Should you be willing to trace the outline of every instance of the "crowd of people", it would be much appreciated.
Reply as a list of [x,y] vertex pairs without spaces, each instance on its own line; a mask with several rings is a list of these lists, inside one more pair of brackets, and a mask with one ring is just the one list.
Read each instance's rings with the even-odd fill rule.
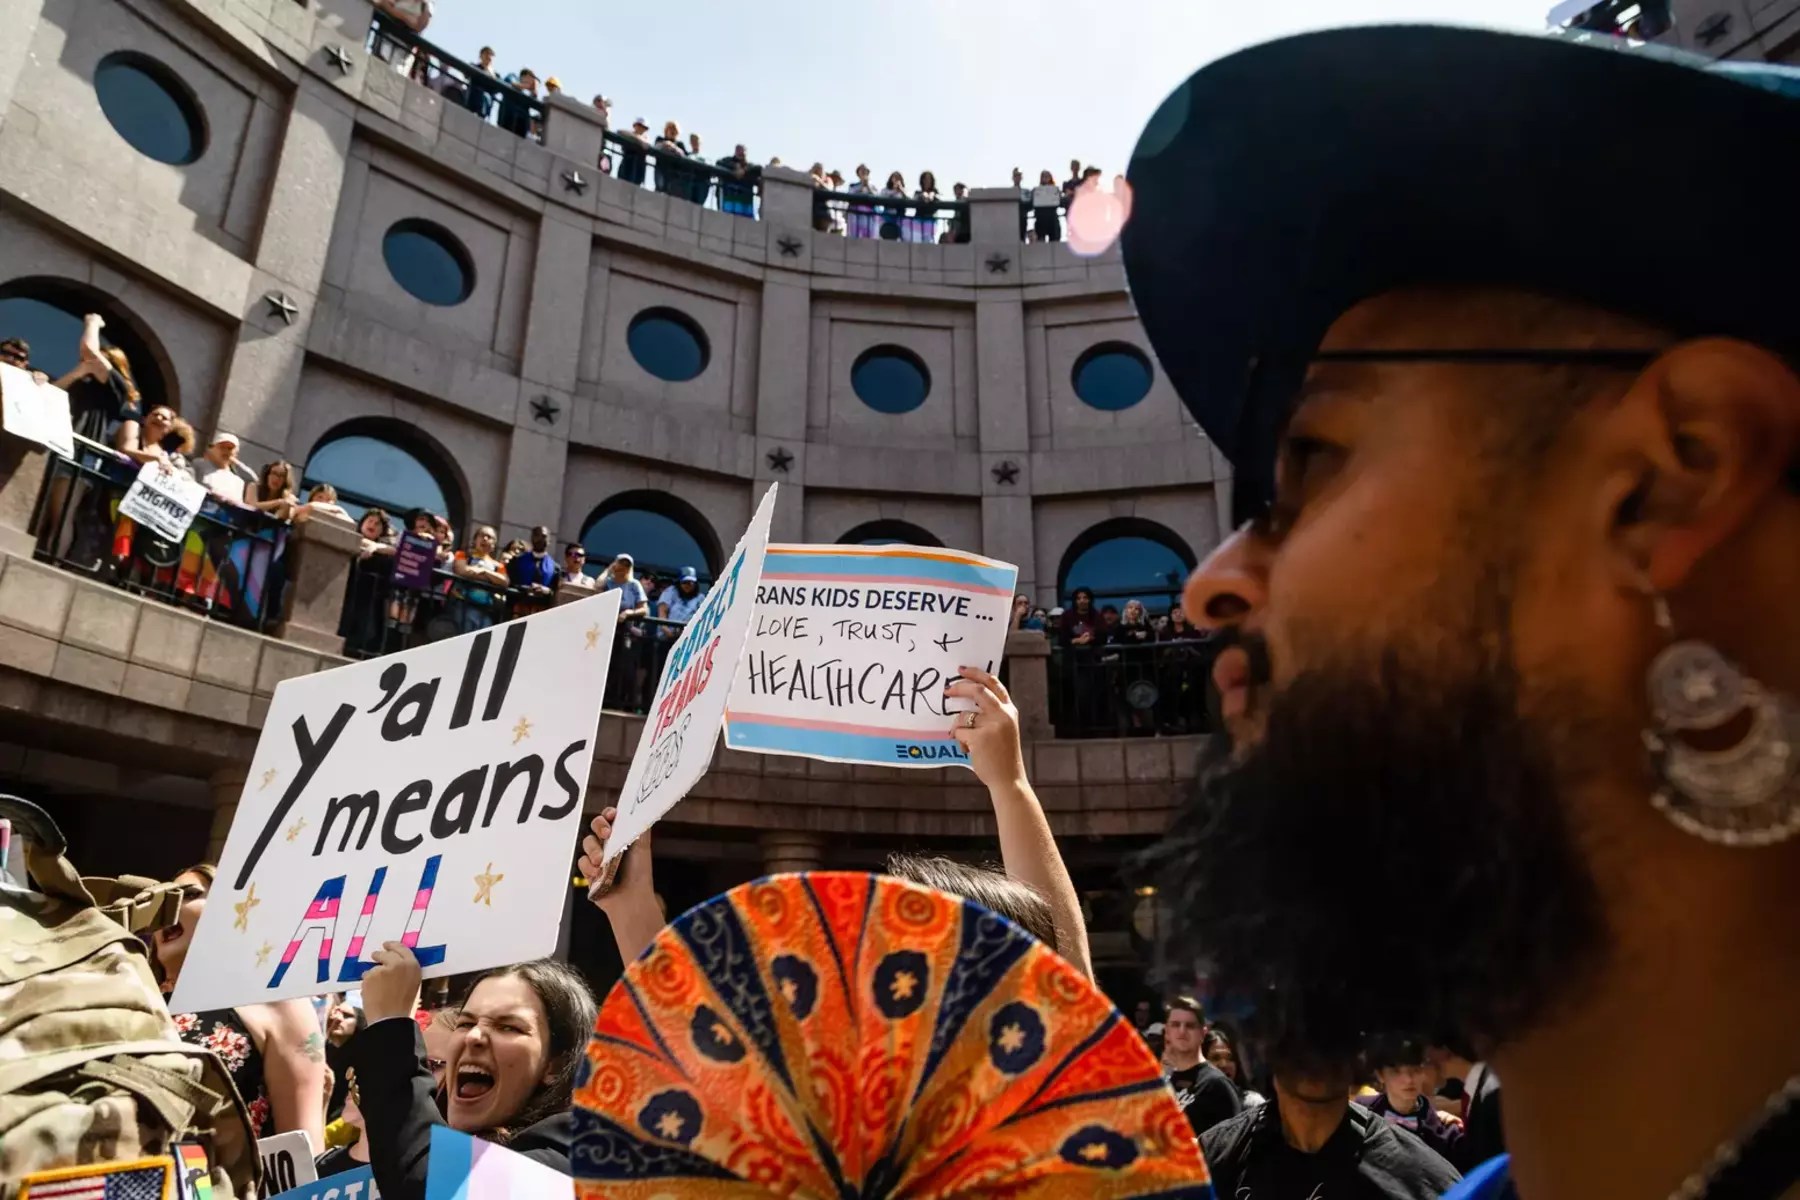
[[[418,961],[403,943],[386,942],[354,991],[172,1016],[179,1037],[216,1054],[243,1102],[255,1138],[302,1130],[315,1148],[322,1178],[370,1164],[382,1195],[412,1200],[424,1197],[433,1127],[443,1125],[492,1140],[567,1174],[579,1122],[572,1111],[576,1082],[599,1007],[587,977],[566,963],[545,959],[424,983]],[[1475,1164],[1500,1153],[1498,1080],[1463,1049],[1407,1035],[1373,1039],[1360,1057],[1333,1063],[1258,1056],[1226,1022],[1213,1022],[1192,995],[1172,994],[1165,1002],[1139,1001],[1132,1024],[1209,1161],[1217,1194],[1305,1198],[1279,1182],[1309,1171],[1328,1180],[1385,1181],[1372,1192],[1347,1186],[1343,1195],[1435,1197]],[[1002,681],[968,667],[947,694],[975,703],[982,719],[955,729],[996,815],[998,866],[978,867],[944,858],[894,853],[885,868],[894,877],[974,901],[1054,949],[1089,981],[1095,977],[1081,905],[1046,817],[1026,775],[1016,710]],[[653,835],[646,834],[626,850],[608,887],[592,901],[608,920],[622,963],[640,959],[670,919],[656,888]],[[203,862],[175,876],[182,900],[173,920],[149,936],[153,967],[166,995],[178,984],[216,879],[216,868]],[[617,810],[608,806],[590,820],[575,868],[582,877],[598,880]],[[1318,1143],[1295,1151],[1278,1131],[1296,1124]],[[628,601],[643,599],[640,588],[627,585]]]
[[[751,159],[744,143],[735,144],[731,154],[708,161],[700,135],[670,118],[657,131],[642,115],[615,129],[612,98],[596,93],[590,102],[610,140],[595,166],[603,173],[705,206],[711,200],[720,212],[754,219],[762,164]],[[966,183],[956,182],[943,193],[934,172],[922,169],[910,191],[905,172],[891,171],[878,189],[867,164],[859,164],[851,177],[815,161],[808,172],[815,194],[813,221],[816,230],[848,237],[915,242],[967,243],[970,237]],[[564,91],[560,78],[524,66],[506,72],[496,66],[497,51],[483,45],[472,63],[453,65],[424,43],[399,40],[379,24],[370,33],[371,52],[402,74],[519,137],[542,140],[541,120],[534,105]],[[1020,192],[1020,241],[1062,241],[1064,217],[1081,188],[1097,186],[1102,169],[1073,159],[1068,178],[1059,184],[1052,170],[1040,171],[1036,185],[1026,185],[1023,168],[1012,169],[1012,183]],[[432,15],[430,0],[382,0],[377,6],[386,17],[416,35],[423,33]],[[777,156],[767,166],[783,166]]]
[[1206,732],[1211,728],[1205,692],[1213,655],[1208,634],[1188,620],[1181,603],[1172,603],[1167,612],[1152,615],[1142,599],[1126,599],[1123,605],[1097,602],[1093,589],[1079,585],[1072,590],[1068,604],[1045,609],[1023,595],[1015,597],[1010,625],[1014,631],[1040,633],[1051,642],[1051,720],[1061,737],[1177,735]]

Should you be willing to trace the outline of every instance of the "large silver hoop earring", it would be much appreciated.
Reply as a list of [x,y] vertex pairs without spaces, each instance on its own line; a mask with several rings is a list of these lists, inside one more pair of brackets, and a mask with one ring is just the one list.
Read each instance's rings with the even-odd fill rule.
[[[1646,677],[1653,727],[1643,735],[1660,786],[1652,803],[1680,829],[1708,841],[1731,846],[1765,846],[1800,834],[1800,788],[1795,781],[1800,764],[1800,708],[1783,695],[1763,687],[1708,643],[1675,639],[1651,663]],[[1748,713],[1749,729],[1737,743],[1718,750],[1700,750],[1685,740],[1687,735],[1717,731]],[[1658,626],[1673,637],[1672,623],[1662,596],[1654,596],[1653,603]]]

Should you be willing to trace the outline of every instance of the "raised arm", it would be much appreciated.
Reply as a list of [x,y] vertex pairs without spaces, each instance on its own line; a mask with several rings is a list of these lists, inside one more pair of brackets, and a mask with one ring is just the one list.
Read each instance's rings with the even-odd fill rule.
[[[617,874],[608,889],[591,898],[611,924],[622,962],[628,965],[645,950],[666,922],[663,910],[654,890],[651,833],[645,832],[622,856]],[[618,809],[609,807],[591,821],[591,832],[584,837],[577,867],[590,881],[601,879],[605,842],[610,837]]]
[[969,755],[971,766],[988,789],[994,806],[1003,864],[1008,876],[1037,890],[1049,904],[1058,932],[1058,952],[1092,979],[1093,973],[1087,934],[1078,898],[1042,808],[1027,778],[1021,747],[1017,712],[1004,685],[986,671],[964,666],[961,679],[948,686],[946,693],[978,704],[972,728],[963,712],[954,715],[954,737]]

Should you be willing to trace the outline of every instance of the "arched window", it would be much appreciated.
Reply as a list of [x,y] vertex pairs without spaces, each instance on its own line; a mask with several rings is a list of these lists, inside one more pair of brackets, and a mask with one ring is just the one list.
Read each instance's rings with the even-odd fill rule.
[[600,575],[621,552],[632,555],[638,573],[648,570],[664,581],[683,568],[694,567],[705,587],[723,565],[720,544],[708,521],[694,507],[668,492],[646,490],[621,493],[599,505],[584,524],[580,539],[588,555],[589,574]]
[[943,542],[919,526],[901,520],[875,520],[859,525],[842,535],[838,540],[838,544],[855,545],[886,545],[899,544],[932,547],[941,547]]
[[145,326],[111,297],[89,285],[52,277],[27,277],[0,284],[0,339],[19,338],[29,342],[32,367],[56,379],[78,366],[79,344],[85,313],[97,313],[106,321],[100,340],[123,351],[130,365],[132,378],[146,406],[165,404],[180,411],[181,405],[167,355]]
[[303,468],[302,491],[323,482],[337,489],[340,504],[357,519],[370,507],[384,508],[399,524],[410,509],[421,508],[446,517],[462,538],[466,513],[463,491],[450,464],[450,457],[408,424],[388,419],[372,418],[349,421],[332,429],[316,445]]
[[1182,589],[1197,560],[1189,545],[1170,529],[1141,518],[1117,518],[1092,527],[1075,540],[1064,555],[1058,574],[1058,595],[1065,602],[1076,587],[1090,588],[1099,607],[1109,603],[1121,608],[1128,599],[1140,599],[1152,613],[1164,612],[1178,600]]

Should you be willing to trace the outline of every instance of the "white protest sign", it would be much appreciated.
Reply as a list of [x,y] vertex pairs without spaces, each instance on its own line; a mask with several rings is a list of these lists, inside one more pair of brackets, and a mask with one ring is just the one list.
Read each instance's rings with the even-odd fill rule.
[[40,383],[27,371],[8,364],[0,364],[0,421],[7,432],[45,446],[66,458],[74,458],[73,432],[67,392],[48,383]]
[[257,1153],[262,1165],[263,1175],[257,1194],[264,1198],[288,1191],[300,1185],[315,1182],[318,1178],[313,1151],[308,1134],[301,1129],[258,1140]]
[[952,734],[953,714],[972,705],[943,695],[963,665],[995,672],[1004,650],[1017,574],[1016,566],[959,551],[905,546],[772,545],[767,550],[751,637],[728,706],[726,742],[731,749],[885,766],[925,767],[967,763],[967,755]]
[[183,540],[207,495],[206,487],[184,473],[173,470],[156,461],[145,464],[119,504],[119,512],[168,541],[179,543]]
[[429,978],[529,960],[553,952],[564,907],[619,609],[619,595],[610,593],[413,650],[283,681],[275,691],[207,902],[171,999],[172,1012],[201,1011],[353,988],[372,965],[368,954],[390,939],[410,946]]
[[671,649],[617,805],[619,813],[606,847],[606,863],[610,863],[687,793],[709,765],[750,626],[777,489],[771,483],[727,565]]

